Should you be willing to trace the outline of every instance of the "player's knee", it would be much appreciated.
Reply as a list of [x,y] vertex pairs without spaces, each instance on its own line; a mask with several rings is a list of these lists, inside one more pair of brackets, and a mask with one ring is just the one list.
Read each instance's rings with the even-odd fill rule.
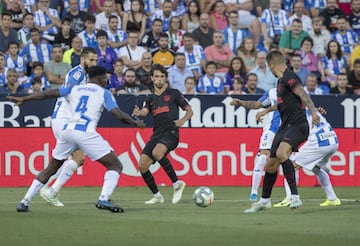
[[164,156],[164,154],[157,151],[153,151],[152,154],[153,159],[154,161],[158,161],[162,159]]
[[289,156],[286,152],[277,150],[276,155],[277,158],[279,159],[281,163],[285,161],[289,158]]

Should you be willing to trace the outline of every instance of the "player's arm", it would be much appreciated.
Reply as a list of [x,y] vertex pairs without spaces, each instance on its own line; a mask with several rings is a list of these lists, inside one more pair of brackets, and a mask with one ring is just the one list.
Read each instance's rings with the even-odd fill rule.
[[248,109],[258,109],[262,107],[262,104],[258,101],[246,101],[235,98],[230,102],[230,105],[236,106],[240,106],[244,107]]
[[137,105],[135,105],[132,115],[132,116],[141,117],[146,117],[148,114],[149,113],[149,109],[145,107],[144,106],[141,110]]
[[190,105],[188,106],[184,109],[186,113],[185,114],[182,118],[175,121],[175,125],[178,127],[182,127],[185,123],[187,121],[192,117],[193,113],[191,106]]
[[141,120],[135,120],[131,118],[128,114],[122,111],[117,107],[115,108],[114,108],[110,111],[116,119],[117,119],[127,124],[142,128],[146,127],[145,126],[144,122]]
[[302,86],[297,86],[293,92],[298,96],[299,96],[301,100],[306,106],[310,111],[312,116],[312,120],[313,124],[319,124],[320,122],[320,118],[318,114],[317,115],[317,110],[312,100],[308,94],[306,92]]
[[14,102],[16,105],[20,105],[26,101],[33,100],[42,100],[50,98],[55,98],[60,96],[60,90],[58,89],[52,89],[54,90],[49,90],[21,97],[7,96],[6,98],[10,101]]
[[260,122],[262,122],[262,117],[266,115],[268,113],[274,111],[276,111],[278,108],[277,104],[276,104],[272,106],[265,109],[266,110],[261,111],[256,114],[256,120]]

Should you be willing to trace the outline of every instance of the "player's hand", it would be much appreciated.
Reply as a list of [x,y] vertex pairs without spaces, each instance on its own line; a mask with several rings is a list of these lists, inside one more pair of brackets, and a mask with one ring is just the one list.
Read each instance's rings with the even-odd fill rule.
[[261,124],[262,122],[262,120],[264,119],[262,119],[265,114],[266,116],[266,111],[264,110],[262,111],[257,113],[256,116],[256,120],[260,122]]
[[15,104],[19,106],[24,102],[23,98],[19,97],[9,96],[5,97],[10,101],[15,103]]
[[144,122],[142,121],[144,120],[136,120],[135,123],[136,121],[136,126],[140,128],[144,128],[146,126]]
[[322,115],[326,115],[327,114],[327,110],[326,112],[325,108],[321,107],[318,107],[319,114],[320,112]]
[[317,113],[317,111],[313,111],[312,114],[312,121],[313,125],[319,124],[320,122],[320,117]]
[[234,99],[230,102],[230,105],[235,106],[240,106],[241,104],[241,100],[236,98],[232,98]]
[[137,117],[141,116],[140,110],[141,111],[137,105],[135,105],[134,108],[132,115],[132,117],[136,116]]

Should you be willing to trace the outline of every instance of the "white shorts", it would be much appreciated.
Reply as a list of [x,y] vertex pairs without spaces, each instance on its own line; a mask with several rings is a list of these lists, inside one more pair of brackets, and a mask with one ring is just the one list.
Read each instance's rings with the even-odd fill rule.
[[306,142],[299,150],[299,151],[294,157],[295,162],[300,166],[309,170],[311,170],[316,166],[317,166],[321,167],[326,165],[333,154],[337,151],[338,147],[338,144],[334,144],[327,146],[319,147],[317,143]]
[[60,138],[58,139],[55,147],[52,152],[53,157],[58,160],[64,160],[68,158],[74,151],[80,149],[92,160],[98,160],[108,154],[113,150],[109,143],[105,140],[103,138],[99,133],[95,132],[85,132],[74,130],[64,130],[61,134]]
[[270,150],[272,145],[273,140],[275,136],[275,133],[269,130],[264,130],[260,139],[259,148],[259,150]]
[[57,141],[59,139],[62,132],[65,124],[67,123],[68,119],[61,118],[63,119],[52,119],[51,121],[51,125],[53,133]]
[[256,18],[256,16],[249,14],[245,14],[247,15],[239,15],[239,20],[238,18],[239,25],[240,27],[244,27],[249,28],[251,24]]

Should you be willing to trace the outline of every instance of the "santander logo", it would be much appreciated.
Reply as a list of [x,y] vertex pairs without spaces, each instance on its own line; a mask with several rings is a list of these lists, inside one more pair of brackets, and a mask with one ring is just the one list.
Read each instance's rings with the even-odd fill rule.
[[[142,149],[145,147],[145,142],[139,132],[136,132],[135,141],[136,142],[132,141],[130,145],[130,150],[119,155],[118,157],[121,162],[123,165],[123,174],[134,177],[141,177],[141,175],[138,168],[138,164],[140,157]],[[157,161],[156,163],[150,166],[150,171],[153,173],[157,171],[160,167],[159,163]]]

